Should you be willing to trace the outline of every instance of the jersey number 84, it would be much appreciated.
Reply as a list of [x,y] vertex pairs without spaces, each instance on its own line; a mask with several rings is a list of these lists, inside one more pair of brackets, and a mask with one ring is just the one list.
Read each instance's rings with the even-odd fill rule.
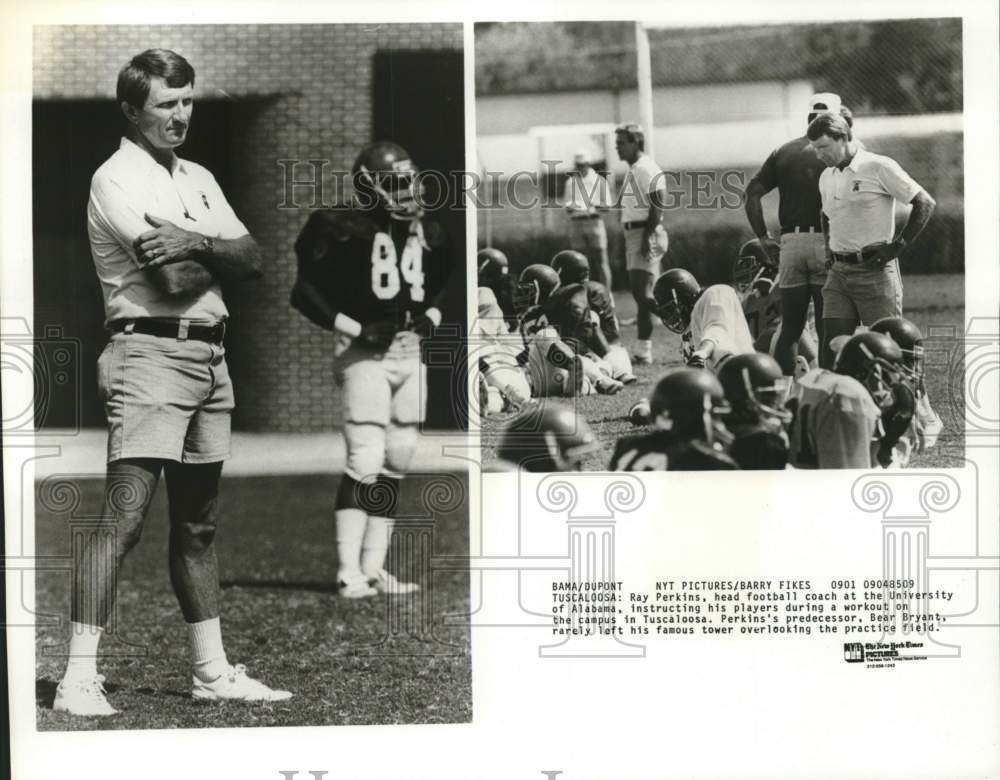
[[424,275],[422,267],[422,249],[419,239],[415,236],[409,236],[403,251],[401,263],[398,259],[395,244],[387,233],[378,232],[375,237],[372,247],[371,261],[372,265],[371,273],[372,289],[377,298],[384,300],[391,300],[399,294],[401,286],[401,277],[410,287],[410,299],[414,302],[422,302],[424,298]]

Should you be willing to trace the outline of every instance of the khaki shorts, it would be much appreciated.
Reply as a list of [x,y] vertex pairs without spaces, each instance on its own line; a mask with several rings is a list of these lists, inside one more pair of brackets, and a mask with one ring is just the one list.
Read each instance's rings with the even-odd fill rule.
[[347,423],[366,423],[387,426],[392,422],[402,425],[415,425],[424,421],[426,396],[426,370],[420,359],[419,337],[412,333],[400,333],[387,353],[376,353],[359,346],[352,346],[337,359],[335,378],[342,391],[343,420]]
[[602,218],[594,219],[570,219],[570,245],[573,250],[584,252],[591,250],[603,250],[607,248],[607,232]]
[[856,319],[867,326],[884,317],[902,317],[902,306],[903,288],[897,262],[894,260],[881,269],[876,269],[839,262],[834,263],[828,274],[827,282],[823,288],[823,319]]
[[136,333],[114,334],[98,360],[98,383],[109,426],[108,463],[127,458],[152,458],[188,463],[212,463],[224,460],[230,453],[231,413],[234,407],[234,394],[222,346],[194,340],[181,340]]
[[662,225],[658,225],[650,241],[650,247],[648,252],[643,253],[643,243],[644,227],[638,227],[624,229],[626,259],[626,266],[628,270],[643,270],[657,277],[660,273],[661,267],[661,260],[667,250],[669,242],[667,231]]
[[826,266],[825,246],[823,233],[785,233],[781,238],[779,269],[779,284],[781,288],[791,288],[809,285],[822,286],[826,281],[828,272]]

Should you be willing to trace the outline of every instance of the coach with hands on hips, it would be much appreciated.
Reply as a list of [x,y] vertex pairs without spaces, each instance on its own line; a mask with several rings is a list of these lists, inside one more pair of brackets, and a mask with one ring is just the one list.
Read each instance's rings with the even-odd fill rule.
[[[860,322],[868,326],[884,317],[901,317],[903,292],[898,263],[900,254],[924,228],[935,207],[934,199],[892,159],[860,148],[853,136],[851,127],[843,117],[825,114],[816,118],[808,127],[807,136],[820,158],[827,166],[819,180],[829,271],[824,293],[822,362],[832,363],[831,341],[838,336],[852,334]],[[901,232],[895,236],[895,201],[913,206]]]
[[222,464],[230,450],[230,419],[235,400],[222,346],[227,313],[219,283],[260,277],[262,254],[208,170],[173,154],[186,138],[193,112],[194,70],[184,58],[170,50],[152,49],[135,56],[118,74],[117,97],[128,126],[119,148],[93,175],[87,213],[91,251],[103,292],[109,341],[98,362],[98,380],[109,427],[103,530],[90,536],[73,572],[72,630],[67,667],[52,708],[83,716],[113,715],[96,664],[99,641],[110,616],[123,559],[138,541],[161,474],[165,474],[169,506],[169,577],[188,627],[192,659],[192,698],[204,700],[278,701],[292,696],[247,677],[245,667],[229,665],[220,635],[218,567],[214,545]]
[[[809,303],[813,302],[821,340],[823,309],[822,289],[827,277],[825,246],[820,216],[821,208],[818,180],[826,166],[804,134],[775,149],[750,181],[745,192],[745,209],[747,217],[761,247],[777,266],[781,300],[781,324],[774,354],[785,375],[793,376],[795,365],[794,346],[799,340],[805,327]],[[764,219],[761,198],[776,187],[779,195],[780,244],[770,236]],[[808,125],[821,113],[838,114],[842,109],[840,96],[832,93],[817,93],[809,101]]]
[[615,129],[615,145],[619,158],[631,165],[620,192],[621,219],[624,231],[626,260],[632,294],[637,306],[638,343],[632,360],[636,364],[651,364],[654,301],[652,295],[653,284],[660,271],[660,263],[668,247],[668,236],[662,221],[665,204],[666,185],[662,169],[644,152],[645,138],[642,127],[632,122]]

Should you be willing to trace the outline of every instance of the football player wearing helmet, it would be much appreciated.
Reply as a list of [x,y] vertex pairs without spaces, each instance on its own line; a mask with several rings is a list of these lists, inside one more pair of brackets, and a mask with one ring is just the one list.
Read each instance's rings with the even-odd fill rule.
[[913,411],[913,394],[902,380],[902,353],[892,340],[881,334],[864,332],[845,339],[837,357],[834,370],[813,369],[795,383],[795,395],[790,404],[795,416],[790,435],[792,464],[798,468],[870,468],[876,463],[887,464],[893,446],[909,424]]
[[506,255],[500,250],[493,248],[480,249],[477,255],[478,286],[490,289],[493,293],[502,312],[508,330],[516,330],[517,316],[513,302],[516,280],[509,272],[509,264]]
[[[899,346],[903,356],[902,365],[916,396],[916,410],[914,415],[909,437],[911,448],[921,453],[935,445],[943,427],[943,422],[931,405],[926,388],[924,373],[924,350],[922,333],[914,323],[903,318],[882,318],[872,324],[870,330],[889,336]],[[905,466],[908,458],[904,460],[902,449],[897,443],[897,462]]]
[[604,359],[608,351],[608,345],[589,308],[586,288],[578,283],[557,288],[539,308],[539,312],[525,331],[526,356],[525,361],[535,396],[587,394],[591,393],[614,394],[622,389],[622,383],[612,378],[611,369]]
[[715,284],[703,289],[691,273],[683,269],[675,268],[667,271],[656,280],[653,287],[653,309],[669,330],[682,335],[693,351],[684,357],[688,366],[716,368],[726,357],[754,351],[753,341],[736,291],[729,284]]
[[601,445],[585,420],[570,407],[549,401],[529,406],[507,425],[501,436],[498,452],[502,464],[514,469],[518,468],[533,472],[580,471],[586,458],[601,449]]
[[336,361],[336,380],[341,389],[347,460],[335,503],[340,594],[353,599],[382,593],[405,594],[418,589],[414,583],[402,583],[383,569],[402,475],[408,469],[417,441],[417,426],[424,419],[425,369],[421,362],[420,342],[441,320],[440,304],[452,259],[447,234],[439,224],[424,220],[416,180],[417,170],[404,149],[393,142],[376,142],[362,148],[352,168],[356,200],[351,208],[313,211],[295,243],[299,271],[291,298],[292,305],[314,323],[333,333],[332,353]]
[[649,401],[651,420],[654,430],[648,433],[622,438],[617,444],[609,468],[615,471],[730,470],[738,468],[726,451],[732,435],[725,428],[723,417],[729,413],[723,389],[715,375],[705,369],[679,368],[671,371],[659,381]]
[[547,265],[541,264],[531,264],[522,270],[515,288],[513,302],[515,310],[521,322],[523,331],[526,322],[531,322],[532,318],[540,314],[540,307],[560,285],[560,280],[556,271]]
[[590,280],[590,268],[588,260],[582,253],[572,250],[562,250],[553,257],[550,263],[551,267],[556,271],[562,285],[573,284],[582,284]]
[[791,379],[784,376],[779,366],[772,356],[757,352],[734,356],[719,368],[718,379],[723,388],[730,411],[723,419],[734,438],[729,451],[742,470],[770,469],[784,469],[787,465],[789,444],[786,428],[793,417],[786,407],[791,385]]
[[607,344],[603,358],[610,368],[611,377],[625,384],[636,382],[628,352],[621,342],[620,325],[616,316],[613,296],[602,283],[590,280],[590,267],[587,259],[582,253],[571,250],[565,250],[555,254],[550,265],[559,273],[561,285],[582,284],[586,288],[590,310]]

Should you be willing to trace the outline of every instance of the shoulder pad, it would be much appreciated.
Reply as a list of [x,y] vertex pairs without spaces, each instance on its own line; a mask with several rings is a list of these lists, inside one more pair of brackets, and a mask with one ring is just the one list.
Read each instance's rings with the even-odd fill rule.
[[301,259],[318,259],[324,256],[331,244],[344,243],[353,239],[371,240],[377,231],[377,227],[372,219],[365,214],[352,210],[326,209],[313,212],[300,233],[295,245],[296,252]]
[[447,234],[443,226],[439,223],[434,221],[421,220],[425,240],[430,248],[438,248],[444,246],[447,242]]

